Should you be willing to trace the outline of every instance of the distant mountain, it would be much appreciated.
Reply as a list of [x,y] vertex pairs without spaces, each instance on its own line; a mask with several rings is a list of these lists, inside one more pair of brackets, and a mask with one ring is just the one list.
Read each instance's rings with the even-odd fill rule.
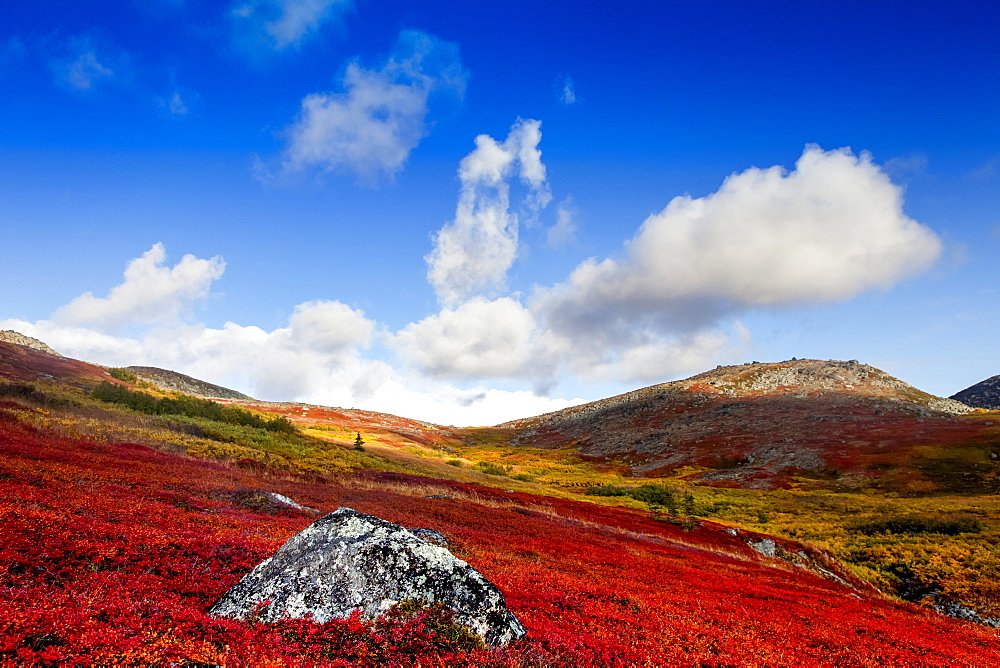
[[135,374],[139,379],[150,383],[165,391],[177,391],[206,398],[240,400],[251,400],[252,398],[245,394],[221,386],[206,382],[178,372],[154,367],[142,366],[128,366],[127,370]]
[[921,445],[964,443],[985,426],[971,419],[954,417],[972,410],[962,403],[929,395],[873,367],[853,361],[794,360],[777,363],[755,363],[723,367],[682,380],[654,386],[588,404],[498,425],[514,430],[517,445],[545,448],[571,447],[589,459],[626,467],[636,476],[675,475],[686,467],[694,468],[686,479],[723,486],[762,488],[786,486],[796,477],[830,481],[840,487],[864,487],[885,476],[897,478],[898,485],[950,486],[954,480],[938,480],[935,465]]
[[997,375],[980,382],[953,395],[950,398],[976,408],[982,408],[990,410],[1000,410],[1000,375]]

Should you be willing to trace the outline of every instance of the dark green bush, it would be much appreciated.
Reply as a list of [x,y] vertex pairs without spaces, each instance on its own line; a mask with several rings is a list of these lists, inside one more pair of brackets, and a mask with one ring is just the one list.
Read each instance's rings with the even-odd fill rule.
[[491,462],[482,461],[482,462],[477,463],[476,468],[480,469],[483,472],[490,475],[505,476],[509,476],[512,470],[512,466],[495,464]]
[[612,485],[606,485],[604,486],[593,486],[586,489],[584,494],[595,496],[615,497],[630,496],[629,489]]
[[114,378],[125,382],[134,383],[139,380],[136,374],[124,368],[108,368],[107,373]]
[[134,391],[119,385],[103,382],[92,391],[93,397],[106,402],[119,404],[143,413],[155,415],[173,415],[202,418],[233,425],[257,428],[279,433],[294,434],[299,432],[287,418],[281,416],[267,417],[236,406],[223,405],[209,400],[181,394],[161,399],[144,392]]
[[963,533],[981,533],[985,527],[978,518],[967,515],[944,517],[939,517],[924,515],[911,515],[886,518],[873,519],[847,526],[848,531],[870,536],[884,533],[895,534],[916,534],[931,533],[949,535],[957,535]]
[[681,495],[673,489],[665,485],[659,484],[646,484],[633,488],[610,485],[589,487],[584,493],[594,496],[620,497],[627,496],[655,507],[661,507],[671,514],[676,514],[679,508],[685,514],[694,514],[694,497],[689,492]]
[[47,401],[47,396],[33,385],[28,383],[0,383],[0,396],[5,396],[27,400],[35,403],[44,405]]

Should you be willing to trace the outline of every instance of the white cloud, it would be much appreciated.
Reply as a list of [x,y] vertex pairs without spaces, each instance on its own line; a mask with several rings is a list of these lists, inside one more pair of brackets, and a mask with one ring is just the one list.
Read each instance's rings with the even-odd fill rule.
[[655,327],[636,327],[619,341],[601,341],[601,345],[592,345],[593,339],[586,337],[569,344],[573,354],[567,358],[567,364],[575,373],[591,381],[612,381],[659,382],[685,374],[703,371],[722,360],[732,360],[743,356],[751,343],[751,333],[737,321],[728,327],[710,326],[685,334],[672,334]]
[[289,338],[295,346],[331,355],[348,352],[361,345],[367,345],[374,333],[374,323],[366,318],[363,313],[337,301],[312,301],[297,305],[289,321]]
[[231,12],[239,38],[245,48],[251,48],[262,41],[277,50],[298,46],[307,38],[316,34],[324,23],[335,21],[353,6],[352,0],[252,0],[248,2],[241,1],[234,4]]
[[[517,153],[487,137],[479,137],[476,150],[462,162],[463,195],[456,220],[438,234],[428,276],[447,308],[402,330],[397,339],[397,353],[426,373],[452,378],[562,378],[570,371],[579,377],[604,380],[654,380],[737,355],[747,347],[751,334],[736,321],[740,314],[753,309],[774,309],[846,300],[870,289],[885,289],[928,268],[941,252],[941,243],[934,233],[902,212],[902,192],[867,154],[856,156],[846,149],[830,151],[808,146],[793,170],[752,168],[729,177],[718,191],[704,198],[676,197],[663,211],[647,218],[619,258],[585,260],[562,284],[534,290],[525,307],[511,299],[486,300],[475,296],[477,287],[498,285],[516,257],[516,217],[507,211],[506,183]],[[571,203],[564,201],[554,231],[572,229]]]
[[329,172],[352,172],[368,182],[376,181],[380,175],[391,176],[400,170],[411,152],[426,134],[430,98],[437,94],[461,98],[464,93],[466,74],[463,69],[456,45],[417,31],[402,32],[395,49],[380,69],[367,69],[355,62],[348,65],[342,81],[343,92],[309,94],[304,98],[298,118],[286,131],[288,145],[283,155],[280,170],[285,176],[313,168]]
[[[427,377],[402,375],[382,361],[363,356],[376,334],[378,326],[360,311],[337,301],[319,300],[297,305],[285,326],[268,331],[258,327],[229,322],[217,329],[198,323],[156,321],[131,337],[111,334],[61,318],[38,321],[0,320],[0,329],[12,329],[47,342],[59,352],[74,358],[111,366],[148,365],[172,369],[267,400],[307,402],[331,406],[366,408],[444,424],[483,425],[555,410],[583,400],[549,399],[524,390],[510,391],[480,387],[460,388]],[[95,309],[86,308],[82,314],[116,322],[133,304],[134,290],[143,285],[157,291],[157,286],[174,281],[163,273],[178,272],[178,267],[216,267],[219,275],[224,267],[218,259],[204,260],[188,256],[172,269],[163,267],[163,249],[158,243],[149,252],[129,263],[125,282]],[[89,292],[58,311],[65,314],[73,304],[93,305]]]
[[[358,353],[367,344],[373,324],[361,314],[335,302],[328,302],[318,307],[330,316],[337,312],[354,325],[353,336],[344,337],[344,325],[333,337],[340,347],[329,348],[326,317],[308,318],[308,326],[294,315],[287,327],[266,331],[257,327],[227,323],[221,328],[211,328],[198,324],[149,329],[135,339],[98,333],[91,329],[61,324],[51,320],[32,323],[18,320],[0,320],[0,328],[16,330],[44,341],[70,357],[111,366],[148,365],[175,370],[238,390],[264,400],[302,402],[350,408],[364,408],[447,425],[485,425],[559,409],[583,401],[546,398],[525,390],[510,391],[477,387],[466,389],[420,377],[402,376],[384,362],[365,358]],[[301,305],[295,310],[298,315],[317,306]]]
[[423,372],[442,377],[465,378],[511,377],[517,375],[525,377],[537,374],[539,370],[534,363],[539,361],[538,335],[533,315],[514,299],[506,298],[489,301],[480,297],[467,302],[454,309],[445,309],[418,322],[407,325],[394,338],[393,345],[404,358]]
[[461,189],[454,219],[439,230],[434,239],[434,250],[425,258],[428,265],[428,279],[444,306],[455,306],[483,291],[502,289],[508,271],[517,257],[519,226],[518,216],[510,211],[510,179],[516,165],[520,179],[528,188],[525,204],[530,215],[547,205],[552,199],[538,145],[541,139],[540,121],[530,120],[517,120],[502,144],[487,135],[478,135],[475,140],[476,148],[461,161],[459,169]]
[[887,289],[904,278],[924,271],[941,253],[941,243],[934,233],[903,214],[901,192],[866,154],[856,156],[846,149],[827,152],[809,145],[791,173],[778,166],[767,169],[752,168],[729,177],[718,191],[704,198],[676,197],[663,211],[647,219],[620,259],[589,260],[579,265],[566,282],[536,295],[535,307],[544,314],[548,325],[564,336],[576,337],[601,323],[612,332],[601,336],[610,340],[639,324],[670,332],[693,332],[730,314],[753,308],[776,308],[845,300],[871,289]]
[[54,319],[61,323],[78,324],[91,323],[101,330],[112,330],[134,323],[166,322],[175,320],[187,310],[194,301],[207,295],[212,282],[223,274],[225,262],[218,256],[206,261],[187,254],[173,267],[163,266],[167,254],[162,244],[157,243],[139,258],[130,261],[125,270],[123,283],[112,288],[107,297],[96,297],[90,292],[84,293],[55,312]]

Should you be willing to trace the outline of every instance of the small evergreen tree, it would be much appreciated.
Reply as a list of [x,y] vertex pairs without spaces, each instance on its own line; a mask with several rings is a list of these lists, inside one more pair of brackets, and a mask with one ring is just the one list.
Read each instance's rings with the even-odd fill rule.
[[354,444],[354,449],[360,451],[364,452],[363,444],[364,442],[359,432],[358,432],[355,439]]

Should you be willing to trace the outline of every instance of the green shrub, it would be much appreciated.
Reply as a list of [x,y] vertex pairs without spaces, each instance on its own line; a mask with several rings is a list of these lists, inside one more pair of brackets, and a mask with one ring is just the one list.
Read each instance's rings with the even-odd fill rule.
[[848,531],[870,536],[886,533],[891,534],[921,534],[928,533],[950,535],[956,535],[964,533],[980,533],[984,530],[984,526],[978,518],[968,515],[945,517],[937,517],[925,515],[910,515],[886,518],[874,519],[853,524],[846,527]]
[[489,475],[504,476],[509,476],[514,467],[507,465],[501,465],[490,462],[482,461],[476,464],[476,468]]
[[124,368],[108,368],[107,373],[114,378],[124,382],[135,383],[139,380],[136,374]]
[[616,497],[630,496],[629,489],[612,485],[606,485],[602,486],[593,486],[589,487],[585,490],[585,494],[593,496]]
[[679,508],[685,514],[695,514],[694,497],[689,493],[680,495],[673,489],[663,484],[645,484],[633,488],[610,485],[588,487],[585,494],[595,496],[620,497],[626,496],[653,506],[665,509],[669,514],[676,514]]
[[223,405],[210,400],[177,393],[170,397],[160,399],[144,392],[136,391],[106,381],[99,384],[91,393],[94,398],[110,403],[120,404],[142,413],[157,415],[174,415],[201,418],[223,423],[255,428],[278,433],[298,434],[297,428],[284,416],[267,417],[240,407]]
[[28,383],[0,383],[0,396],[5,396],[27,400],[35,403],[44,405],[47,401],[47,396],[33,385]]

